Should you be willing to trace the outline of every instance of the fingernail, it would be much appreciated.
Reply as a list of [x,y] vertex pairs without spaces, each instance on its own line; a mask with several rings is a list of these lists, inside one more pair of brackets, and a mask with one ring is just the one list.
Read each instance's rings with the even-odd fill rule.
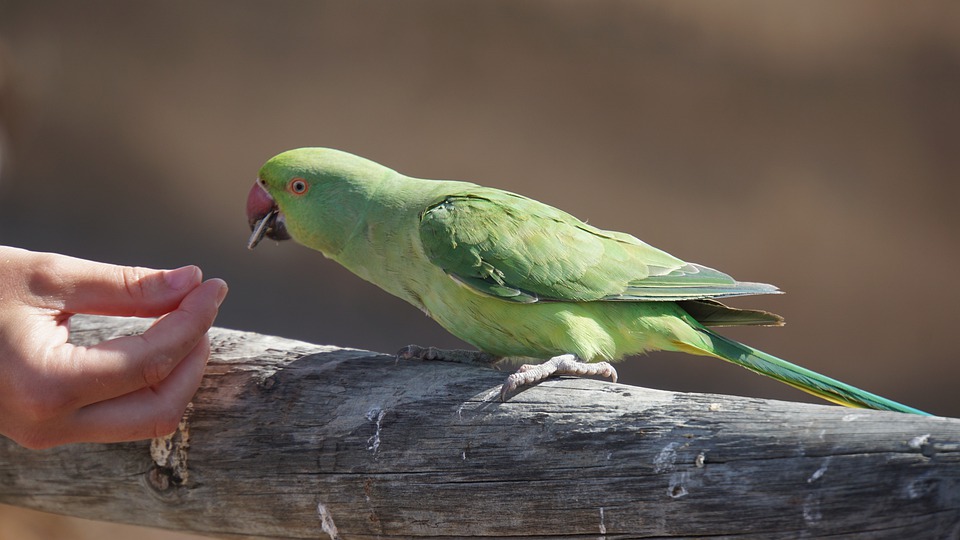
[[222,283],[218,291],[217,302],[218,308],[222,304],[227,294],[229,289],[226,283],[218,279]]
[[200,270],[195,266],[186,266],[164,272],[164,278],[167,285],[174,290],[181,290],[186,288],[199,282],[200,278]]

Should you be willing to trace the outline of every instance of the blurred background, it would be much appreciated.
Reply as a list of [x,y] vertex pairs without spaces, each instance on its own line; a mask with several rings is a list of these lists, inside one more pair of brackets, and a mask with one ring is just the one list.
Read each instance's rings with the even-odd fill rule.
[[[365,156],[410,175],[471,181],[515,191],[560,207],[597,226],[629,232],[682,258],[724,270],[740,279],[775,283],[789,294],[733,301],[784,314],[785,328],[726,331],[729,336],[858,386],[937,414],[960,417],[955,311],[960,303],[960,218],[956,207],[960,191],[960,4],[953,2],[573,2],[232,2],[0,1],[0,243],[115,263],[167,268],[195,263],[232,286],[217,323],[221,326],[391,353],[409,343],[450,347],[463,345],[418,311],[299,245],[266,242],[253,252],[246,250],[245,196],[262,162],[280,151],[301,146],[331,146]],[[670,390],[712,392],[816,402],[804,394],[722,362],[676,354],[652,354],[620,364],[622,382]],[[0,538],[181,538],[185,535],[64,519],[2,506]]]

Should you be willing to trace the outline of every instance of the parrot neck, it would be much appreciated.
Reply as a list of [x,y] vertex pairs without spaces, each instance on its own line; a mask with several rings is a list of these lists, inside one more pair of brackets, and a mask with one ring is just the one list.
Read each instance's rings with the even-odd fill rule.
[[423,309],[422,300],[410,294],[411,287],[405,280],[410,276],[431,275],[435,272],[442,272],[436,267],[427,263],[419,239],[419,221],[421,212],[442,195],[444,189],[449,182],[410,178],[391,171],[392,175],[382,177],[378,182],[370,184],[364,202],[352,213],[355,219],[345,233],[337,251],[323,251],[327,256],[350,270],[356,275]]

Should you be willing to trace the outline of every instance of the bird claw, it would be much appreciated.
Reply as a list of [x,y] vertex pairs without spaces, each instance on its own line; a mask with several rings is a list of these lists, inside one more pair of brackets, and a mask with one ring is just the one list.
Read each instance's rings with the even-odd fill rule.
[[519,388],[539,382],[553,375],[571,375],[580,377],[589,376],[600,376],[611,379],[611,382],[617,382],[618,376],[616,369],[609,362],[586,363],[571,353],[554,357],[540,364],[525,364],[519,367],[513,374],[509,375],[501,387],[500,394],[501,401],[506,401],[507,396]]

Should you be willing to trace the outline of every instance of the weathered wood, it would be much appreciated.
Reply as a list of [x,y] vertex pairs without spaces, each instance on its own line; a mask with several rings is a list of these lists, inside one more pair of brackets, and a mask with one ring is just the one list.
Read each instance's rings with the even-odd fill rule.
[[[212,330],[213,355],[205,379],[179,431],[171,439],[127,444],[80,444],[32,452],[0,437],[0,502],[95,519],[186,530],[207,535],[300,538],[448,538],[521,536],[531,538],[614,538],[712,536],[747,538],[956,538],[960,532],[960,420],[713,395],[674,393],[589,380],[557,379],[521,392],[506,403],[496,401],[504,373],[441,362],[395,361],[392,356],[316,345],[216,328]],[[84,344],[144,330],[146,321],[77,316],[73,322],[73,339]]]

